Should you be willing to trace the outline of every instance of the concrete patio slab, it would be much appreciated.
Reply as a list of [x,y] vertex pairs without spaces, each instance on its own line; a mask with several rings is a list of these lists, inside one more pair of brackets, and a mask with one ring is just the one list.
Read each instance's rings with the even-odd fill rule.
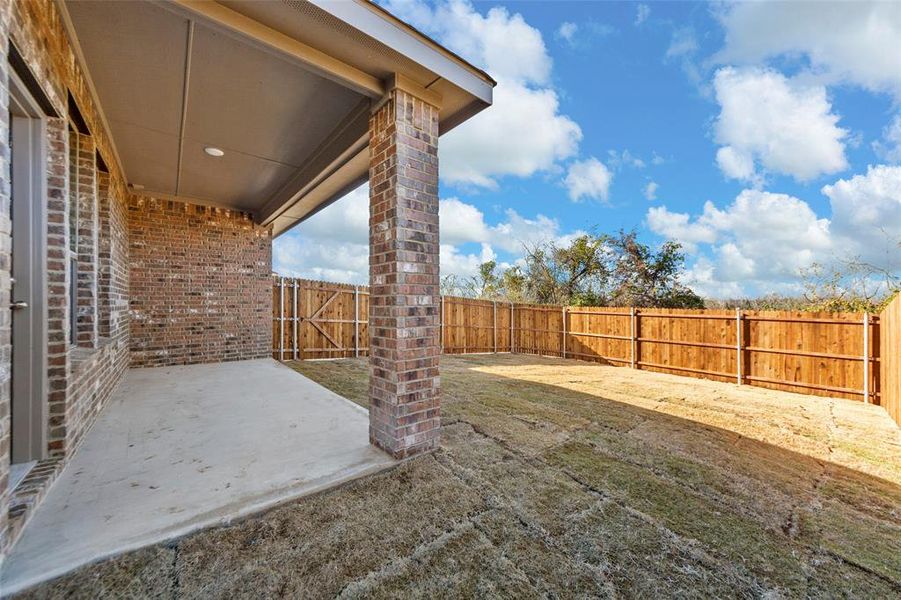
[[139,547],[175,538],[201,528],[224,523],[262,509],[389,467],[396,461],[368,444],[368,413],[358,406],[271,359],[131,370],[38,510],[3,565],[1,593],[10,594],[93,561]]

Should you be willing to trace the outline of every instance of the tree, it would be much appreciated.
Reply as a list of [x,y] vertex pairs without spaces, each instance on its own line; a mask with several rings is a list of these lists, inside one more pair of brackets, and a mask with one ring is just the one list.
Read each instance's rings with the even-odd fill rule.
[[528,301],[547,304],[571,304],[578,298],[583,299],[587,297],[597,299],[599,290],[607,274],[605,262],[604,238],[586,234],[576,238],[567,246],[562,246],[551,243],[526,248],[525,264],[522,268],[516,267],[514,273],[501,278],[506,284],[516,286],[518,294]]
[[510,302],[527,302],[526,291],[526,278],[519,266],[514,266],[504,270],[500,277],[499,296]]
[[681,245],[673,241],[667,241],[656,251],[637,241],[637,234],[634,230],[630,232],[620,231],[619,236],[607,237],[607,242],[612,250],[613,260],[611,275],[609,301],[614,306],[657,307],[664,308],[704,308],[703,299],[679,281],[679,277],[684,265],[684,255],[681,251]]
[[485,262],[480,265],[478,274],[466,280],[464,287],[464,295],[477,298],[495,298],[498,296],[500,285],[499,279],[495,271],[497,266],[495,260]]
[[463,291],[468,296],[486,298],[502,298],[508,301],[574,305],[621,305],[698,308],[703,306],[702,299],[678,280],[685,260],[679,245],[668,241],[658,251],[638,242],[636,232],[621,232],[616,236],[589,234],[578,236],[566,245],[550,242],[526,248],[523,263],[503,270],[498,274],[495,260],[484,263],[477,274],[462,285]]
[[839,260],[827,266],[817,263],[802,271],[804,310],[835,312],[879,312],[901,289],[901,276],[855,258],[848,260]]
[[464,286],[459,277],[453,274],[440,277],[440,294],[444,296],[457,296],[464,295]]

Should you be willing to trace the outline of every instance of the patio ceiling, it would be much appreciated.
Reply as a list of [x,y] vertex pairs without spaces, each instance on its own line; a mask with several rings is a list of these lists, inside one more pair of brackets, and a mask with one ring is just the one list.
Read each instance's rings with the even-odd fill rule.
[[[132,189],[141,193],[233,208],[253,213],[260,223],[271,223],[278,235],[361,183],[368,177],[368,119],[370,104],[383,96],[389,79],[398,78],[440,100],[442,133],[490,104],[493,80],[369,2],[280,1],[172,2],[82,2],[67,0],[64,5],[69,25],[113,141],[119,162]],[[210,146],[225,153],[216,159],[203,151]]]

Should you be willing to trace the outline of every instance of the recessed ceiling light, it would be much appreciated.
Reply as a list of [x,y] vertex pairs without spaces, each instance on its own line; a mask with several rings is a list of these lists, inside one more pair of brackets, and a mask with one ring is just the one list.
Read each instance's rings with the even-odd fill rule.
[[204,148],[204,152],[209,155],[215,157],[221,157],[224,155],[224,151],[216,147],[208,146]]

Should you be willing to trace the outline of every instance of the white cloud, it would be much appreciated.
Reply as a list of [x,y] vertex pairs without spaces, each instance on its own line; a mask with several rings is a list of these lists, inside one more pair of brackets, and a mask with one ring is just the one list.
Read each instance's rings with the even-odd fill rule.
[[359,244],[368,244],[369,214],[369,184],[363,184],[319,212],[309,220],[299,225],[295,230],[305,238],[313,240],[326,240]]
[[716,275],[716,266],[712,260],[702,256],[690,267],[683,274],[682,281],[697,293],[704,297],[715,298],[736,298],[744,296],[746,292],[741,283],[734,281],[720,281]]
[[468,60],[485,69],[498,81],[492,106],[442,137],[439,147],[442,180],[451,183],[495,188],[498,178],[510,175],[524,177],[557,168],[558,162],[576,155],[582,135],[581,129],[572,119],[560,113],[558,95],[550,84],[552,62],[539,30],[526,23],[522,16],[494,6],[484,16],[465,0],[447,0],[432,6],[420,1],[403,2],[395,0],[384,3],[389,10],[435,38]]
[[571,200],[575,202],[581,201],[585,198],[595,199],[603,201],[608,200],[609,189],[613,176],[609,169],[601,162],[593,157],[584,160],[571,163],[564,181],[566,187]]
[[625,166],[640,169],[647,167],[645,161],[639,157],[634,155],[627,149],[620,152],[615,151],[617,150],[608,150],[608,164],[612,169],[617,170]]
[[591,47],[594,40],[608,36],[614,33],[615,29],[610,25],[592,20],[588,20],[578,24],[573,22],[563,22],[558,28],[555,33],[555,37],[564,41],[570,48],[578,50],[585,50]]
[[901,3],[873,1],[868,2],[831,2],[827,5],[819,2],[741,2],[727,4],[718,14],[725,31],[725,45],[716,58],[722,63],[752,64],[775,58],[806,59],[801,64],[810,75],[826,83],[849,82],[871,90],[888,92],[901,100],[901,53],[898,49],[901,38]]
[[891,271],[901,271],[901,182],[901,166],[878,165],[869,167],[865,175],[857,175],[823,187],[821,192],[829,198],[832,211],[832,231],[844,255],[858,256]]
[[557,31],[557,36],[563,39],[567,42],[571,44],[573,43],[575,35],[578,29],[578,25],[572,22],[565,22],[560,25]]
[[496,246],[506,251],[516,254],[522,253],[524,246],[532,247],[550,241],[561,243],[582,232],[576,232],[566,235],[561,233],[560,223],[555,219],[539,214],[533,219],[523,217],[512,209],[507,209],[505,213],[507,220],[492,228],[493,239]]
[[649,16],[651,11],[650,7],[646,4],[641,3],[636,6],[636,17],[634,23],[636,26],[640,25],[646,21]]
[[440,249],[440,275],[443,277],[450,275],[462,278],[470,277],[476,274],[481,264],[488,261],[495,260],[496,256],[490,245],[486,244],[482,244],[480,253],[462,253],[456,246],[445,244],[441,244]]
[[569,118],[558,114],[559,101],[555,92],[549,88],[535,89],[511,82],[501,82],[495,89],[495,104],[462,125],[444,135],[439,144],[439,156],[442,181],[453,183],[490,187],[496,187],[496,178],[508,175],[527,177],[536,173],[554,168],[558,161],[575,156],[582,134],[580,127]]
[[275,270],[281,274],[335,282],[365,284],[368,279],[368,222],[369,218],[368,185],[363,185],[327,207],[291,231],[279,237],[273,244],[273,260]]
[[650,201],[653,201],[657,199],[657,190],[659,189],[659,185],[655,181],[650,181],[645,187],[643,191],[645,198]]
[[[490,226],[486,223],[483,213],[479,209],[456,198],[449,198],[440,201],[440,223],[442,244],[456,245],[470,242],[484,244],[516,255],[522,253],[524,246],[533,246],[549,241],[566,241],[558,220],[540,214],[531,219],[522,216],[513,209],[508,209],[504,212],[505,220]],[[577,235],[582,232],[573,232]]]
[[337,241],[327,242],[312,240],[290,233],[279,237],[273,244],[274,271],[284,275],[344,283],[353,283],[364,284],[368,279],[368,245]]
[[[685,250],[691,253],[697,252],[698,243],[714,243],[717,238],[717,230],[703,218],[691,222],[690,214],[671,212],[664,206],[650,208],[646,216],[646,223],[650,230],[665,238],[677,241],[682,244]],[[705,214],[709,208],[705,205]],[[709,207],[713,209],[712,204],[708,203]]]
[[693,29],[689,28],[681,28],[674,31],[668,48],[665,55],[667,59],[678,58],[692,55],[698,50],[699,46]]
[[730,178],[750,181],[755,178],[755,169],[753,156],[749,153],[738,149],[732,146],[724,146],[717,150],[716,160],[719,167],[723,174]]
[[690,27],[682,27],[674,30],[671,39],[670,43],[665,54],[665,62],[675,61],[679,63],[686,76],[694,83],[700,84],[702,77],[702,71],[696,61],[696,56],[699,49],[699,45],[694,30]]
[[[721,211],[711,203],[707,203],[700,221],[716,229],[720,239],[735,244],[735,250],[731,252],[733,260],[740,258],[752,261],[755,266],[754,275],[756,279],[794,279],[802,268],[809,266],[817,256],[833,248],[829,232],[829,220],[819,218],[806,202],[790,195],[754,190],[743,190],[732,204]],[[726,280],[743,280],[747,277],[738,277],[724,270],[720,278]]]
[[440,200],[439,207],[439,213],[440,235],[442,244],[458,244],[470,242],[487,242],[491,240],[492,234],[484,219],[484,213],[474,206],[461,201],[457,198],[453,197]]
[[733,203],[720,211],[712,202],[706,202],[702,214],[693,219],[687,214],[670,212],[664,207],[654,207],[648,211],[647,222],[650,229],[660,235],[681,242],[688,253],[699,253],[699,244],[708,244],[712,259],[702,252],[703,262],[689,270],[693,277],[700,277],[706,293],[717,286],[731,294],[739,287],[750,286],[765,293],[796,281],[801,271],[833,248],[829,231],[829,220],[819,218],[805,202],[792,196],[756,190],[745,190],[738,195]]
[[431,4],[418,0],[390,0],[383,3],[390,12],[437,38],[440,42],[470,61],[485,69],[495,78],[509,79],[542,85],[548,82],[552,63],[539,30],[529,25],[520,14],[509,12],[506,8],[497,6],[492,8],[484,15],[478,12],[468,0],[446,0]]
[[699,292],[719,297],[740,295],[744,293],[796,292],[801,271],[815,263],[827,264],[837,259],[860,258],[887,271],[901,274],[901,166],[880,165],[868,168],[867,172],[823,187],[821,192],[830,200],[831,214],[829,218],[819,217],[807,202],[789,195],[749,189],[740,193],[731,205],[721,209],[708,201],[698,217],[669,211],[666,207],[651,207],[645,217],[649,229],[661,236],[681,242],[687,251],[698,257],[686,272],[686,278]]
[[[291,231],[279,237],[273,244],[275,270],[284,275],[339,282],[365,284],[368,280],[368,186],[364,185],[321,211]],[[541,214],[529,219],[509,208],[505,211],[501,220],[493,225],[487,224],[483,211],[455,197],[440,200],[439,208],[441,268],[442,274],[473,275],[483,261],[496,259],[496,251],[504,251],[516,258],[522,256],[524,248],[550,241],[565,244],[583,231],[562,232],[559,221]],[[477,244],[482,249],[478,252],[464,250],[465,244]]]
[[752,181],[757,173],[755,167],[758,163],[764,171],[790,175],[800,181],[806,181],[823,174],[835,173],[847,168],[843,141],[849,132],[837,126],[839,118],[832,110],[824,86],[808,86],[789,79],[775,71],[752,68],[740,69],[726,67],[717,71],[714,81],[715,92],[721,111],[714,125],[715,141],[722,146],[717,153],[717,162],[726,177]]
[[895,115],[891,122],[883,129],[882,136],[882,140],[873,142],[873,148],[877,155],[885,161],[893,163],[897,163],[901,162],[901,113]]

